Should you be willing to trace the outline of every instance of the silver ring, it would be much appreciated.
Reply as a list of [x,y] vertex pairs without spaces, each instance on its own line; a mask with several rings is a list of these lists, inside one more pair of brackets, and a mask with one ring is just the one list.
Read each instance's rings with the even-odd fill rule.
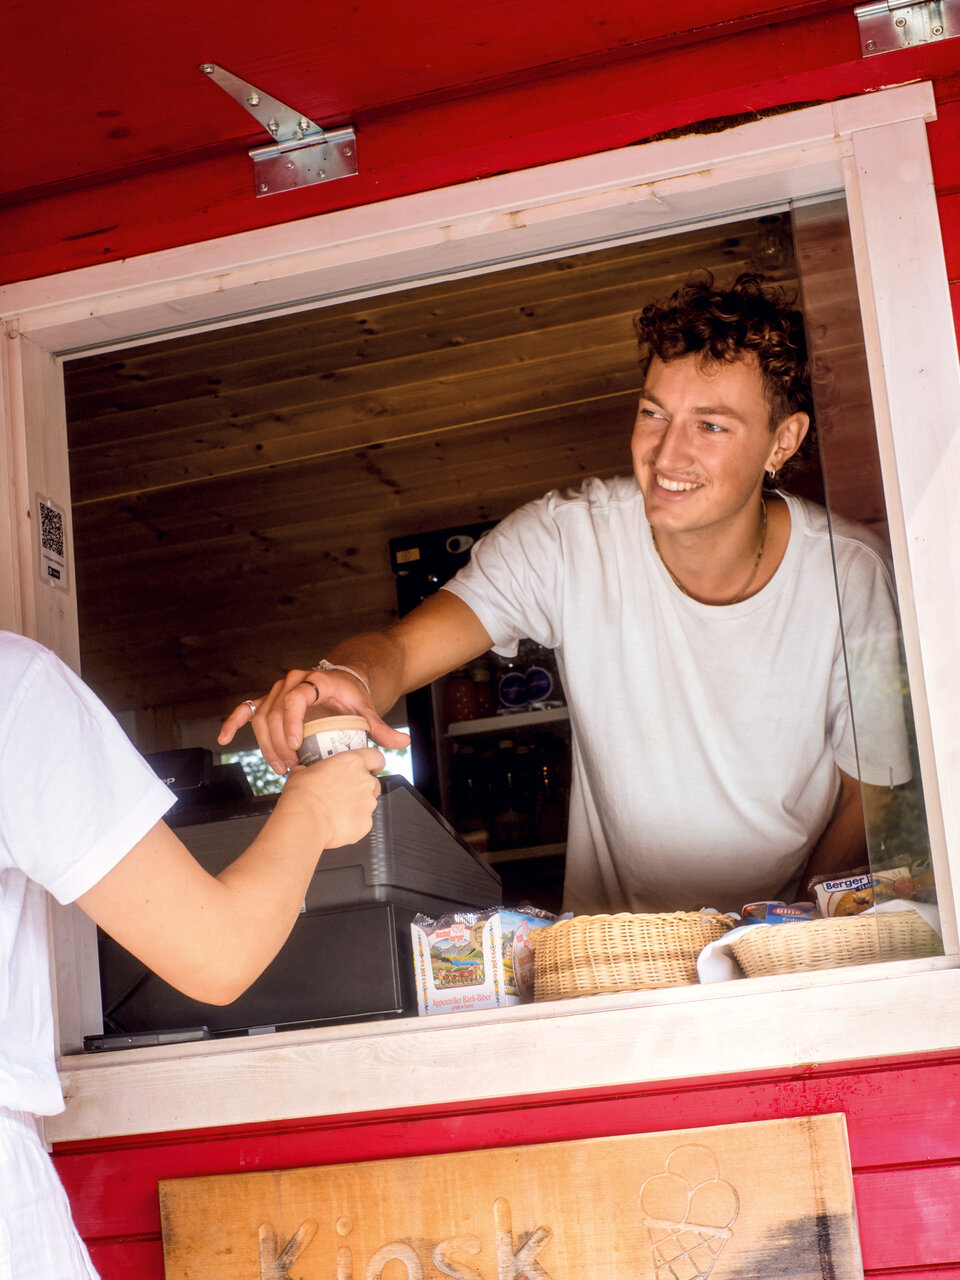
[[314,692],[314,706],[319,699],[319,689],[315,683],[306,678],[298,683],[302,685],[305,684],[312,688]]
[[256,715],[258,710],[258,705],[252,700],[247,699],[241,704],[249,707],[252,715]]

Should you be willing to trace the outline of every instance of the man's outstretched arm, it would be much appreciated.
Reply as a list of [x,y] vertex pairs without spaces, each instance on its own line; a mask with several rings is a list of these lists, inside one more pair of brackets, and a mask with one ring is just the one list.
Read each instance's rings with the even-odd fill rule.
[[402,695],[454,670],[490,648],[492,640],[473,610],[452,593],[441,590],[426,599],[407,616],[383,631],[362,634],[340,643],[323,656],[344,670],[293,669],[257,702],[256,714],[245,702],[239,705],[224,723],[217,741],[226,746],[241,726],[251,722],[265,760],[280,775],[296,763],[296,751],[301,742],[305,716],[319,705],[329,713],[359,715],[367,720],[373,740],[383,747],[405,746],[409,738],[386,725],[382,717]]

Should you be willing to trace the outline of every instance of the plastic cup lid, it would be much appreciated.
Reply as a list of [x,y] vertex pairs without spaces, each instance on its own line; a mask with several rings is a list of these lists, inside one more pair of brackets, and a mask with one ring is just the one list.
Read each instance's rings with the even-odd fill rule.
[[368,732],[370,727],[364,717],[345,715],[343,716],[331,716],[305,721],[303,729],[304,737],[311,736],[325,732],[350,729],[361,729]]

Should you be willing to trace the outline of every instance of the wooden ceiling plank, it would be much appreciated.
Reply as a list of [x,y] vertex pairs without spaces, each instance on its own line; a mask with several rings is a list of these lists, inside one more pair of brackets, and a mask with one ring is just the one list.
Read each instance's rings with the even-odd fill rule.
[[[452,280],[400,293],[326,306],[145,345],[125,351],[101,353],[72,360],[67,364],[68,396],[80,406],[85,398],[106,395],[104,388],[131,379],[153,381],[168,364],[178,371],[197,372],[210,366],[303,351],[317,344],[325,346],[343,341],[345,330],[371,328],[382,338],[400,335],[438,319],[448,322],[503,310],[502,297],[506,290],[526,293],[528,300],[542,306],[599,291],[631,272],[641,286],[648,279],[667,279],[718,259],[716,229],[708,227],[676,236],[635,242],[599,252],[586,252],[515,267],[506,271]],[[746,267],[760,260],[756,220],[725,225],[721,260],[730,271],[738,264]]]
[[591,403],[560,410],[551,407],[539,413],[470,428],[445,436],[429,435],[397,442],[383,449],[343,454],[328,461],[265,470],[254,485],[241,475],[193,490],[163,490],[128,501],[116,500],[77,507],[74,517],[75,536],[92,563],[103,564],[107,555],[126,557],[145,551],[163,559],[180,543],[190,545],[211,532],[228,541],[236,531],[269,528],[321,506],[330,519],[369,509],[370,500],[395,504],[399,494],[413,483],[443,488],[449,475],[471,470],[505,451],[540,459],[545,488],[549,486],[555,452],[571,447],[587,458],[613,445],[628,460],[628,441],[636,395],[632,389],[604,401],[602,413]]
[[134,462],[127,454],[104,451],[95,463],[72,469],[72,497],[77,506],[106,498],[260,470],[283,463],[303,463],[412,436],[462,429],[476,423],[478,412],[487,420],[544,410],[544,399],[552,398],[558,411],[567,404],[587,402],[599,396],[598,404],[625,390],[637,389],[637,369],[624,370],[622,357],[592,365],[587,373],[581,363],[564,359],[538,369],[541,380],[537,390],[531,390],[529,366],[474,375],[450,385],[439,383],[432,387],[429,406],[425,406],[421,388],[397,389],[386,403],[381,399],[352,403],[340,412],[311,410],[284,421],[285,431],[277,435],[261,432],[237,442],[237,433],[180,439],[180,452],[172,456],[163,449],[144,449]]
[[264,433],[281,433],[290,415],[313,409],[333,413],[358,407],[380,396],[395,399],[453,386],[459,380],[496,377],[529,366],[531,383],[538,386],[540,373],[533,365],[576,358],[579,364],[616,359],[626,368],[636,368],[636,358],[631,313],[599,320],[579,322],[517,337],[510,336],[399,358],[370,366],[366,364],[254,385],[234,392],[223,391],[195,400],[130,410],[97,420],[103,428],[95,444],[70,446],[74,462],[87,467],[89,456],[125,453],[138,458],[145,449],[178,451],[178,439],[222,430],[227,437],[238,430],[252,430],[261,422]]
[[[564,277],[556,277],[550,296],[539,296],[509,279],[489,296],[487,309],[460,307],[442,311],[428,298],[405,309],[405,325],[385,330],[362,309],[343,313],[332,334],[305,330],[300,345],[264,352],[261,341],[251,339],[247,347],[224,342],[216,354],[191,368],[180,349],[170,352],[163,361],[117,359],[117,369],[105,381],[102,373],[97,393],[77,394],[74,373],[68,379],[72,445],[78,447],[111,431],[116,420],[123,435],[135,433],[137,418],[126,424],[121,419],[125,411],[224,396],[263,385],[293,383],[299,378],[342,376],[353,367],[366,370],[396,359],[465,348],[497,338],[521,341],[540,330],[570,325],[570,292],[576,297],[576,321],[594,319],[630,329],[633,314],[648,302],[674,290],[703,259],[691,252],[684,264],[672,264],[671,271],[637,279],[619,262],[610,263],[603,279],[590,285]],[[737,270],[750,264],[739,258],[733,266]]]

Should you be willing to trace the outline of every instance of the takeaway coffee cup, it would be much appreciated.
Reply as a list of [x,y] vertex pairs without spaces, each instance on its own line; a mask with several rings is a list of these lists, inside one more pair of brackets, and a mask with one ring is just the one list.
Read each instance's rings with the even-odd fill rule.
[[297,754],[301,764],[308,765],[343,751],[363,748],[368,745],[368,724],[364,718],[356,716],[327,716],[305,721],[302,743]]

